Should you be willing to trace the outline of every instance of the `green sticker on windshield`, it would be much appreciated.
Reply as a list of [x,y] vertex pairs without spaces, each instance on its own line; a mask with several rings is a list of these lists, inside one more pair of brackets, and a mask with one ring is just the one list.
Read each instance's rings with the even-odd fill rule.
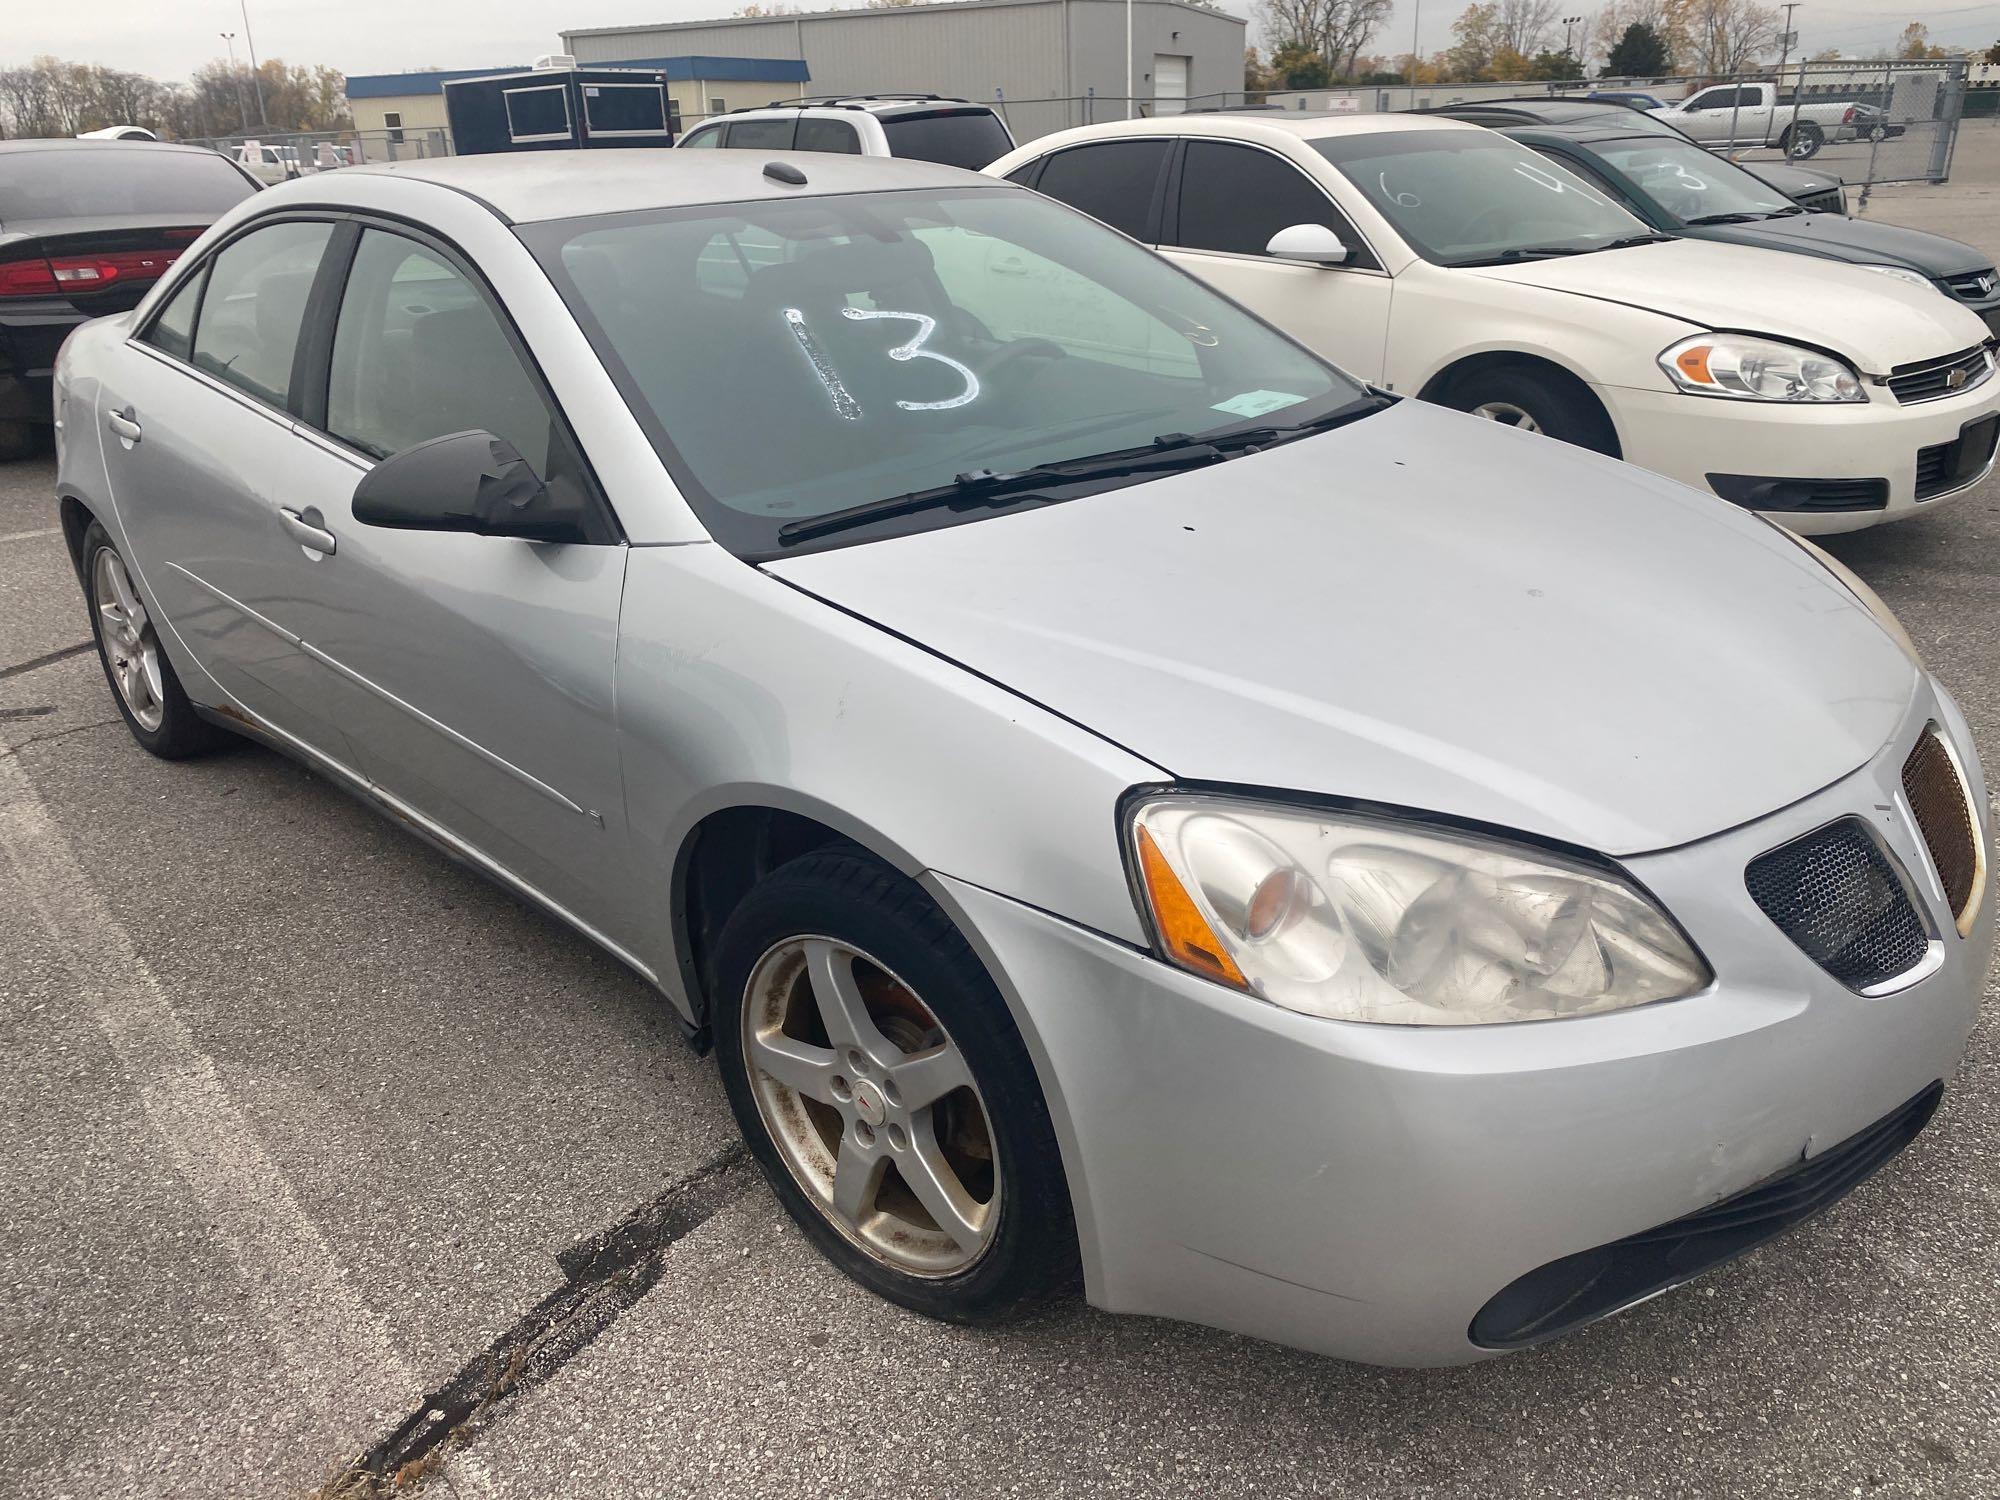
[[1256,390],[1243,393],[1213,405],[1212,409],[1245,417],[1252,417],[1301,402],[1306,398],[1299,395],[1269,390]]

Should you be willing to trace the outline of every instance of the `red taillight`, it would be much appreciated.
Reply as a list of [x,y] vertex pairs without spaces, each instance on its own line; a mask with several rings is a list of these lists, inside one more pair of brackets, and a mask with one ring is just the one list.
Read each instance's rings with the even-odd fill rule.
[[55,281],[66,291],[85,291],[97,289],[115,282],[130,282],[157,278],[165,272],[182,252],[180,248],[158,250],[109,252],[83,256],[51,257],[48,263]]
[[54,294],[61,291],[48,260],[36,259],[0,263],[0,297],[43,296]]
[[1843,124],[1851,124],[1855,121],[1857,112],[1855,106],[1849,105],[1844,111],[1842,121]]

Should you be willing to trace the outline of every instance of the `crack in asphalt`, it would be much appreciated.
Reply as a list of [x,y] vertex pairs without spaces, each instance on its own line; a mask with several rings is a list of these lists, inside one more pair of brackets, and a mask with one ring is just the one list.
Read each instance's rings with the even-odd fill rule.
[[405,1491],[439,1471],[449,1449],[468,1444],[502,1400],[543,1385],[661,1280],[671,1245],[740,1198],[758,1178],[745,1147],[737,1141],[611,1226],[557,1254],[565,1280],[442,1385],[425,1396],[411,1414],[321,1489],[318,1500],[353,1500]]
[[94,641],[86,641],[18,663],[0,668],[0,681],[18,676],[95,649]]
[[15,756],[28,747],[52,742],[97,728],[118,724],[122,722],[118,717],[97,721],[92,721],[41,735],[29,736],[20,740],[0,743],[0,758]]

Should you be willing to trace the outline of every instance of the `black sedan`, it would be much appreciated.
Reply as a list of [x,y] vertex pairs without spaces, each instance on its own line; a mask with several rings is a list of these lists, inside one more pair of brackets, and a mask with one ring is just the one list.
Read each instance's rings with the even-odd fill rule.
[[0,143],[0,460],[23,456],[33,448],[39,428],[51,424],[51,373],[57,351],[73,327],[89,319],[130,309],[185,248],[224,211],[259,189],[258,181],[211,150],[144,141],[30,139]]

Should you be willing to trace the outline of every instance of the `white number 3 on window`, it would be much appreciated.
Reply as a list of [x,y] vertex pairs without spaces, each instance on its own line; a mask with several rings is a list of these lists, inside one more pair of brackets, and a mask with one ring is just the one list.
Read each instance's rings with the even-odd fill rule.
[[977,398],[981,389],[976,374],[964,363],[923,347],[937,327],[936,320],[928,315],[908,311],[874,310],[846,307],[841,310],[843,316],[851,320],[900,319],[917,323],[917,331],[908,341],[887,351],[890,359],[902,362],[920,358],[939,362],[957,372],[964,382],[964,390],[949,399],[930,402],[896,401],[898,408],[913,411],[942,410],[964,406]]

